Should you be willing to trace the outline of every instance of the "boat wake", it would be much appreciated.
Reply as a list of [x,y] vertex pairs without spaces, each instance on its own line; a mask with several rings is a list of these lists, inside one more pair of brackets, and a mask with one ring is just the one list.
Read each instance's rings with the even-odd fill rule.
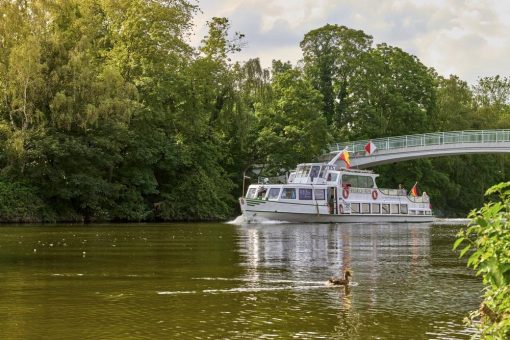
[[299,290],[322,289],[329,287],[324,283],[320,286],[312,286],[308,285],[304,286],[291,286],[269,287],[244,287],[221,289],[206,289],[199,291],[158,291],[157,294],[160,295],[167,295],[190,294],[194,294],[198,293],[209,294],[234,293],[242,293],[265,292],[275,291],[290,290]]
[[192,278],[192,280],[219,281],[231,281],[246,282],[250,282],[260,284],[277,283],[275,284],[282,283],[288,283],[300,285],[324,285],[324,281],[300,281],[292,280],[278,279],[272,280],[254,281],[253,279],[245,278],[232,278],[212,277],[199,277],[195,278]]
[[257,224],[267,225],[278,224],[287,224],[291,222],[280,220],[274,220],[268,219],[261,217],[255,217],[247,221],[243,215],[241,215],[232,220],[225,223],[228,224],[238,225]]
[[243,215],[241,215],[232,220],[224,223],[227,223],[225,224],[241,225],[246,224],[246,221]]
[[[276,286],[262,287],[241,287],[218,289],[208,289],[184,291],[157,291],[157,295],[169,295],[192,294],[206,294],[239,293],[269,292],[273,291],[294,290],[305,290],[320,289],[337,288],[341,286],[331,284],[327,281],[304,281],[282,280],[266,280],[258,282],[254,282],[253,280],[241,278],[220,278],[204,277],[202,278],[192,278],[195,280],[224,281],[231,281],[250,282],[258,284],[273,284]],[[349,286],[353,287],[359,284],[356,282],[350,282]],[[282,283],[286,285],[277,285]]]
[[438,218],[433,221],[434,226],[435,225],[445,225],[449,226],[462,225],[467,225],[470,221],[470,219],[464,218]]

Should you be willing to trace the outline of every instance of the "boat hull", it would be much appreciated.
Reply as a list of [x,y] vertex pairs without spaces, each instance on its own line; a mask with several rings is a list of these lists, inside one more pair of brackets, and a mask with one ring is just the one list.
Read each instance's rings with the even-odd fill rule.
[[243,214],[246,222],[253,223],[263,219],[296,223],[405,223],[409,222],[420,223],[432,222],[435,218],[430,215],[377,215],[373,214],[369,215],[357,214],[349,214],[335,215],[299,213],[278,212],[256,211],[244,211]]
[[420,223],[432,222],[434,219],[434,215],[390,214],[355,214],[351,213],[343,214],[330,214],[327,206],[312,205],[292,204],[277,202],[271,202],[260,200],[240,199],[242,214],[247,223],[255,223],[264,219],[268,220],[283,221],[295,223],[405,223],[409,222]]

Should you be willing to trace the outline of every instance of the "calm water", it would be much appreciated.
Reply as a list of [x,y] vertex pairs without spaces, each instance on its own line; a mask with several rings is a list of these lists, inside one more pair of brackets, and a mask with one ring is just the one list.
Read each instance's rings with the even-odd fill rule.
[[[0,333],[3,339],[58,338],[124,338],[218,338],[241,339],[263,338],[446,339],[467,339],[472,332],[463,325],[462,318],[479,305],[482,286],[451,250],[457,227],[406,224],[396,225],[299,225],[291,224],[240,226],[225,224],[162,224],[158,225],[0,226]],[[343,267],[353,270],[353,286],[347,289],[326,286],[325,281]]]

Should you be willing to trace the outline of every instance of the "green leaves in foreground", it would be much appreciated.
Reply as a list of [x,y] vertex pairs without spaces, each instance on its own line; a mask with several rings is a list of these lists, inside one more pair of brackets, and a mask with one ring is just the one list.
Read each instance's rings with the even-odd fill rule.
[[459,256],[462,257],[470,252],[467,265],[477,271],[475,275],[481,275],[485,286],[484,300],[479,310],[471,313],[470,318],[472,324],[479,328],[482,336],[491,339],[505,339],[510,337],[510,182],[505,182],[494,186],[486,191],[485,196],[495,196],[500,200],[485,204],[481,209],[472,211],[468,216],[471,221],[467,228],[462,230],[457,234],[458,238],[452,247],[456,249],[463,246]]

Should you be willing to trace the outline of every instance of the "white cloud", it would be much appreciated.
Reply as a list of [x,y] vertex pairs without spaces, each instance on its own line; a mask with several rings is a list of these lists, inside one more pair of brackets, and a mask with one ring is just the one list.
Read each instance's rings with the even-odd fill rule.
[[417,56],[426,65],[434,68],[441,74],[446,76],[453,73],[474,84],[478,77],[497,74],[510,75],[510,65],[508,61],[510,53],[510,28],[507,18],[510,14],[510,2],[493,0],[444,0],[387,0],[383,1],[363,0],[297,0],[293,1],[279,0],[226,0],[222,1],[208,0],[201,0],[200,5],[204,13],[196,18],[196,34],[194,43],[198,43],[205,32],[205,21],[214,16],[224,16],[230,19],[232,30],[246,34],[248,45],[234,60],[245,60],[259,56],[264,66],[269,66],[272,59],[290,60],[296,63],[302,56],[299,43],[307,32],[328,23],[348,26],[355,29],[360,29],[373,36],[375,43],[387,42]]

